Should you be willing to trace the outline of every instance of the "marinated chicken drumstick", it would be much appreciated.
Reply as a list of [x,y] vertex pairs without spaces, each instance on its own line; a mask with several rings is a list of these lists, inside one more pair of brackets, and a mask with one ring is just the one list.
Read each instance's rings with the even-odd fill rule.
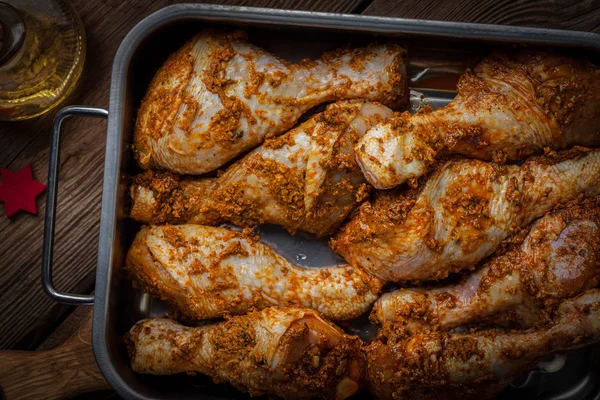
[[363,203],[358,213],[332,242],[333,249],[344,257],[351,265],[363,268],[382,279],[394,281],[421,281],[445,278],[449,274],[471,266],[493,252],[503,240],[556,206],[582,194],[590,196],[600,195],[600,151],[579,148],[544,157],[537,157],[520,165],[503,166],[476,160],[450,161],[431,176],[421,188],[401,193],[384,193],[373,204]]
[[493,331],[468,334],[454,334],[443,332],[422,333],[397,342],[375,342],[367,348],[367,378],[376,397],[380,399],[481,399],[492,398],[514,379],[534,366],[542,358],[548,354],[580,347],[600,341],[600,289],[592,289],[577,297],[561,304],[554,321],[550,326],[523,332],[498,333]]
[[383,295],[376,303],[371,318],[382,324],[384,333],[402,329],[409,333],[421,332],[433,329],[449,330],[459,326],[477,323],[514,329],[530,328],[550,318],[556,306],[565,300],[597,286],[600,282],[600,197],[574,200],[534,222],[531,227],[523,231],[505,253],[491,258],[478,267],[476,271],[463,277],[459,283],[435,288],[404,288]]
[[193,328],[180,325],[169,319],[150,319],[139,322],[130,331],[126,338],[133,371],[140,373],[160,375],[198,372],[209,376],[217,383],[227,382],[253,396],[265,395],[276,396],[286,399],[345,399],[358,391],[361,380],[360,339],[346,335],[338,328],[322,319],[312,310],[297,308],[270,308],[259,312],[252,312],[247,315],[233,317],[225,322]]
[[341,49],[324,55],[316,61],[305,60],[297,64],[292,64],[248,43],[240,32],[228,34],[211,31],[206,31],[197,35],[169,58],[155,76],[141,105],[136,122],[134,144],[137,159],[142,169],[157,168],[188,174],[201,174],[218,168],[239,154],[260,144],[267,135],[276,136],[290,129],[305,111],[321,103],[342,99],[359,98],[382,102],[391,106],[405,104],[408,98],[404,63],[405,50],[394,44],[373,45],[355,49]]
[[367,128],[391,115],[391,110],[383,105],[356,100],[339,102],[328,106],[326,110],[280,137],[266,142],[258,148],[227,169],[225,173],[216,178],[177,177],[171,174],[147,172],[136,178],[131,190],[132,202],[131,217],[146,223],[184,223],[188,222],[211,225],[226,221],[242,226],[250,226],[266,222],[278,224],[293,232],[298,229],[319,235],[330,234],[367,194],[367,184],[355,160],[353,146]]
[[409,179],[418,177],[428,171],[439,152],[455,153],[486,160],[518,160],[532,154],[541,152],[544,148],[561,149],[575,145],[600,146],[600,69],[585,61],[542,51],[521,50],[516,52],[496,53],[486,58],[472,71],[466,71],[458,85],[458,95],[447,107],[431,112],[423,112],[412,115],[405,112],[370,129],[356,146],[357,158],[369,182],[378,189],[391,188]]
[[143,227],[136,237],[127,255],[126,270],[142,285],[143,289],[167,301],[179,312],[194,319],[205,319],[243,313],[252,308],[263,308],[275,305],[283,306],[296,304],[317,310],[329,318],[339,320],[353,318],[365,312],[377,299],[382,282],[359,269],[346,264],[323,269],[307,269],[296,267],[253,237],[223,228],[195,225],[165,226]]

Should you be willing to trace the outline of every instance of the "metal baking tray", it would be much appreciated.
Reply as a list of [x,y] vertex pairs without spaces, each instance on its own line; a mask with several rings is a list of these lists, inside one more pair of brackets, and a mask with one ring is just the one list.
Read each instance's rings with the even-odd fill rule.
[[[160,377],[137,375],[131,370],[122,337],[134,323],[143,318],[165,315],[166,305],[133,288],[122,272],[125,253],[139,226],[128,218],[128,185],[132,176],[140,172],[133,159],[130,150],[136,113],[151,78],[169,54],[177,49],[197,31],[209,27],[242,28],[248,32],[250,41],[288,60],[295,61],[305,57],[316,57],[324,51],[350,43],[358,45],[378,41],[395,41],[407,47],[409,52],[409,72],[414,87],[412,103],[414,109],[424,102],[437,106],[447,104],[455,94],[451,88],[458,74],[493,46],[529,45],[567,48],[574,52],[583,52],[596,62],[600,61],[600,34],[516,27],[378,17],[194,4],[168,6],[144,19],[130,31],[121,44],[113,64],[109,111],[81,106],[69,107],[58,112],[55,122],[51,149],[42,278],[44,288],[53,299],[70,304],[94,304],[93,347],[99,367],[109,383],[123,398],[174,399],[230,399],[248,397],[226,385],[215,385],[204,376],[182,376]],[[60,148],[60,128],[63,120],[74,115],[108,117],[103,195],[95,296],[60,293],[52,284],[52,256]],[[600,399],[600,345],[567,355],[555,355],[501,393],[501,398]],[[336,260],[325,243],[307,236],[291,237],[275,226],[261,229],[262,240],[272,244],[292,262],[304,267],[324,267]],[[365,334],[370,330],[359,329],[358,333]]]

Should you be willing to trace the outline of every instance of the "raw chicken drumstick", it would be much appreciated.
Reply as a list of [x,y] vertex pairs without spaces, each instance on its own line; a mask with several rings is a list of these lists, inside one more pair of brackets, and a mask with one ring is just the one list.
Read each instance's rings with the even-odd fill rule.
[[214,178],[177,177],[171,174],[147,172],[137,177],[131,189],[132,202],[131,217],[144,223],[193,223],[212,225],[225,221],[242,226],[250,226],[266,222],[280,224],[293,233],[298,229],[321,236],[331,233],[367,194],[367,184],[355,160],[353,146],[368,127],[392,114],[391,109],[379,104],[354,100],[339,102],[328,106],[326,110],[280,137],[267,142],[228,168],[221,176]]
[[206,30],[196,36],[170,57],[157,73],[152,81],[138,113],[135,130],[134,145],[136,157],[141,167],[164,169],[187,174],[201,174],[216,169],[243,152],[260,144],[267,135],[276,136],[290,129],[305,111],[321,103],[342,99],[359,98],[382,102],[391,106],[399,106],[408,102],[404,60],[405,50],[394,44],[373,45],[355,49],[342,49],[327,53],[315,61],[305,60],[297,64],[289,63],[246,42],[242,32],[228,34]]
[[407,111],[370,129],[355,147],[358,161],[369,182],[378,189],[391,188],[409,179],[418,177],[428,171],[439,152],[455,153],[486,160],[518,160],[547,148],[560,149],[575,145],[600,146],[600,69],[585,61],[542,51],[521,50],[516,52],[496,53],[486,58],[472,71],[466,71],[458,85],[458,95],[447,107],[431,112],[422,112],[411,116]]
[[376,397],[380,399],[454,399],[459,400],[492,398],[514,379],[534,366],[540,359],[551,353],[573,349],[600,341],[600,289],[592,289],[573,299],[567,300],[560,305],[552,325],[523,332],[498,333],[493,331],[468,334],[454,334],[443,332],[433,332],[418,334],[398,342],[375,342],[367,348],[367,378]]
[[329,318],[339,320],[353,318],[367,311],[377,299],[382,282],[359,269],[344,265],[321,269],[306,269],[295,266],[253,237],[223,228],[193,225],[143,227],[136,237],[127,255],[126,269],[134,279],[140,283],[144,290],[165,300],[179,312],[194,319],[206,319],[247,312],[250,308],[263,308],[275,305],[283,306],[296,304],[317,310]]
[[130,331],[126,338],[133,370],[139,373],[161,375],[198,372],[209,376],[217,383],[227,382],[253,396],[267,395],[290,399],[344,399],[354,394],[361,384],[362,370],[359,338],[346,335],[338,328],[321,318],[312,310],[297,308],[271,308],[231,318],[225,322],[193,328],[180,325],[169,319],[149,319],[138,322]]
[[332,242],[332,247],[352,265],[363,268],[380,278],[392,281],[418,281],[442,279],[449,274],[470,267],[495,251],[502,241],[510,237],[517,231],[556,206],[583,194],[590,196],[600,195],[600,151],[579,148],[552,155],[533,158],[521,165],[504,166],[477,160],[450,161],[432,175],[422,187],[399,193],[384,193],[372,204],[363,202],[358,213]]
[[476,271],[465,276],[456,284],[434,288],[405,288],[383,295],[376,303],[371,318],[384,326],[384,333],[403,328],[409,333],[436,330],[449,330],[459,326],[477,323],[514,329],[530,328],[550,318],[556,306],[565,300],[597,286],[600,282],[600,197],[574,200],[540,218],[515,238],[505,253],[485,261]]

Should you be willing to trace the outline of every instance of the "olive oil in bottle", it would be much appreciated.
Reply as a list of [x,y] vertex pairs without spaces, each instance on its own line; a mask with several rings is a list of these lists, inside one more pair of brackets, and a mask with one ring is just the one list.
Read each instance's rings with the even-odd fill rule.
[[85,35],[82,22],[72,8],[62,0],[0,0],[0,120],[21,120],[44,114],[59,105],[72,91],[82,72],[85,53]]

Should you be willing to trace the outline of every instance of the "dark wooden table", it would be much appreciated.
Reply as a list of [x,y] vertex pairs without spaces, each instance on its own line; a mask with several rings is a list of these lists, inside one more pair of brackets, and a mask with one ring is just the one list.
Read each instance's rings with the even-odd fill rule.
[[[43,293],[40,283],[40,269],[45,196],[38,197],[39,214],[35,216],[23,213],[7,219],[0,205],[0,349],[40,350],[56,346],[75,331],[90,311],[84,307],[73,314],[74,308],[56,304]],[[55,255],[55,283],[61,290],[78,293],[89,293],[93,288],[96,262],[105,143],[105,122],[91,119],[73,119],[64,131],[58,201]],[[467,0],[459,1],[413,0],[394,1],[390,0],[217,0],[212,3],[414,18],[519,25],[600,32],[600,0]],[[83,21],[87,34],[88,53],[83,77],[75,93],[67,103],[107,107],[111,67],[116,50],[126,33],[141,19],[159,9],[173,3],[169,0],[71,0]],[[16,170],[32,162],[34,178],[46,182],[51,123],[54,113],[32,121],[0,124],[0,168]]]

